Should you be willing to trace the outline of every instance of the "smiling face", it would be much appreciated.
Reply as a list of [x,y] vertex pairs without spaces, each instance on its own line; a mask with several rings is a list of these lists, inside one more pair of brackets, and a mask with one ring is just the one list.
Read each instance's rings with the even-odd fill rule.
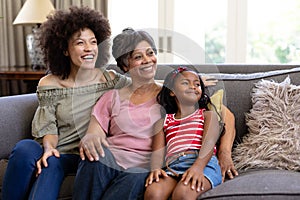
[[130,73],[131,78],[135,79],[146,80],[154,80],[154,77],[156,72],[157,66],[157,59],[156,55],[154,51],[151,47],[149,43],[145,41],[141,41],[136,47],[135,49],[128,60],[128,66],[123,68],[127,71],[131,72]]
[[97,59],[98,53],[98,49],[97,40],[92,30],[86,28],[77,32],[72,35],[68,42],[68,49],[65,53],[65,55],[70,57],[71,63],[71,67],[80,68],[80,67],[89,68],[94,68]]
[[170,95],[176,97],[176,101],[181,104],[188,105],[195,105],[200,99],[202,94],[201,85],[199,77],[195,72],[189,71],[184,71],[182,72],[176,76],[172,90]]

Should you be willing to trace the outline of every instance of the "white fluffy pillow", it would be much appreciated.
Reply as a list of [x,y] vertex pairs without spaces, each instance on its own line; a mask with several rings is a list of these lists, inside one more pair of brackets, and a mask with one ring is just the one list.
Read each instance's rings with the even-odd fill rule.
[[236,168],[241,171],[258,168],[273,168],[300,171],[300,86],[291,85],[289,76],[283,82],[279,83],[274,82],[274,81],[262,80],[255,84],[252,95],[252,102],[253,106],[249,113],[246,114],[246,123],[249,128],[249,133],[243,138],[243,142],[236,147],[233,152],[233,158]]

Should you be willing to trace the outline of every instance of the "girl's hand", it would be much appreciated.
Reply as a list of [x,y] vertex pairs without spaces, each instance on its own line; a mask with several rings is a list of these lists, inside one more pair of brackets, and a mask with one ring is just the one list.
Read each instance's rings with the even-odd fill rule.
[[56,149],[52,149],[45,151],[42,157],[37,161],[36,166],[37,164],[37,169],[36,176],[38,176],[42,171],[42,167],[48,167],[47,159],[51,156],[54,156],[58,158],[60,157],[60,154],[58,150]]
[[146,180],[145,188],[146,186],[147,188],[147,186],[152,184],[153,182],[154,181],[159,182],[159,178],[160,176],[164,177],[168,177],[167,173],[163,170],[161,169],[157,169],[155,170],[154,170],[151,172]]
[[103,157],[105,156],[104,151],[102,145],[106,147],[110,146],[109,145],[106,139],[106,136],[102,134],[86,134],[81,140],[80,144],[79,145],[79,150],[81,159],[84,160],[86,155],[90,161],[94,161],[94,160],[98,161],[99,159],[99,154],[102,158]]
[[191,182],[191,188],[192,190],[196,189],[197,192],[203,191],[205,189],[204,186],[204,182],[205,178],[202,170],[200,170],[198,166],[194,165],[192,165],[183,175],[181,181],[182,181],[184,185],[188,185],[189,182]]

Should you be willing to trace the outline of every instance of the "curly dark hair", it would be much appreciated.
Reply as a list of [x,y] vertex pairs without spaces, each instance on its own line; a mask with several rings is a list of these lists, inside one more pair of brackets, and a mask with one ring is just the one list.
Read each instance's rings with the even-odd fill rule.
[[45,56],[44,60],[52,74],[60,76],[64,79],[68,77],[70,73],[70,61],[69,57],[65,56],[64,53],[68,47],[68,42],[71,37],[75,32],[88,28],[92,30],[95,35],[98,44],[99,54],[97,64],[101,66],[107,64],[110,55],[109,50],[109,39],[111,35],[111,29],[108,20],[104,17],[102,13],[87,7],[82,7],[70,6],[69,11],[65,10],[58,10],[52,15],[50,14],[47,18],[49,19],[41,25],[40,43]]
[[113,57],[114,57],[117,63],[117,66],[124,72],[126,72],[124,68],[124,67],[128,67],[128,58],[130,58],[137,45],[142,41],[145,41],[149,43],[155,54],[157,54],[157,49],[154,41],[150,34],[145,31],[139,30],[135,30],[131,28],[126,28],[119,34],[113,39],[112,52]]
[[208,109],[208,103],[210,103],[211,102],[209,97],[206,93],[206,91],[204,83],[199,74],[195,70],[185,67],[180,67],[177,69],[175,69],[170,72],[165,78],[163,86],[161,90],[158,94],[157,97],[157,102],[162,106],[161,113],[161,114],[164,118],[165,114],[172,114],[177,112],[178,111],[178,107],[176,101],[176,97],[170,95],[171,92],[174,87],[175,80],[177,79],[178,75],[179,74],[185,71],[191,71],[197,73],[199,77],[200,83],[200,85],[202,92],[201,96],[198,102],[198,107]]

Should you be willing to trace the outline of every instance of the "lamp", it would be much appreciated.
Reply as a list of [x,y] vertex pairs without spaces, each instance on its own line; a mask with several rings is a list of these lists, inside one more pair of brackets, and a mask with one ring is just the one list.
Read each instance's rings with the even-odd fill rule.
[[47,20],[46,16],[55,10],[55,9],[50,0],[27,0],[19,12],[13,23],[13,25],[33,25],[32,33],[28,34],[26,37],[26,43],[29,56],[31,60],[31,62],[33,69],[44,68],[45,66],[43,59],[43,54],[41,49],[38,44],[38,41],[39,27],[43,22]]

